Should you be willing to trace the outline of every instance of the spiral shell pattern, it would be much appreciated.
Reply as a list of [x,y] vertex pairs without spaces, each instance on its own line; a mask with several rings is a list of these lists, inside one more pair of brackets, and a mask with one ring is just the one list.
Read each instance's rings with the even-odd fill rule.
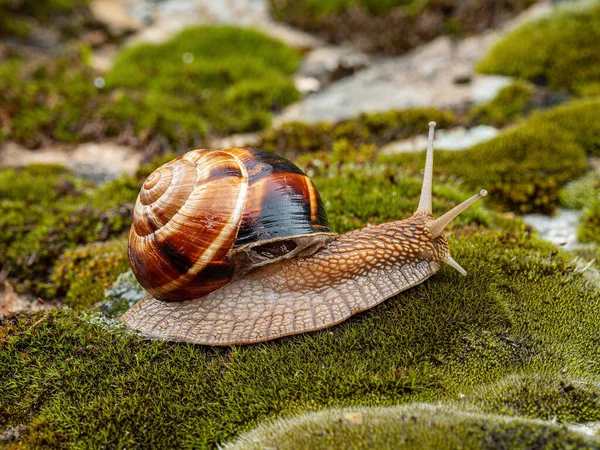
[[[330,231],[322,203],[312,181],[290,162],[278,156],[258,150],[242,148],[220,150],[194,150],[158,168],[143,183],[134,211],[134,219],[129,238],[129,258],[135,275],[144,288],[157,299],[179,301],[199,298],[227,284],[235,276],[236,268],[231,256],[237,251],[255,247],[262,242],[268,242],[270,252],[287,252],[287,237]],[[292,242],[290,250],[296,245]]]

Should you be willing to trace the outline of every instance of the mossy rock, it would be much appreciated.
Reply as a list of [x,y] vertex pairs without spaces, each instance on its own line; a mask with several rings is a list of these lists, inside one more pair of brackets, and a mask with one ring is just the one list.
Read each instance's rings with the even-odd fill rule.
[[588,155],[593,156],[600,155],[600,122],[596,120],[597,112],[600,107],[600,98],[589,99],[574,101],[543,111],[534,114],[528,119],[522,122],[522,126],[536,127],[541,127],[551,124],[561,129],[566,135],[571,134],[570,138],[576,143],[583,148]]
[[479,414],[443,406],[424,404],[412,404],[385,408],[363,408],[331,409],[280,420],[271,424],[261,426],[224,448],[229,449],[254,449],[275,448],[283,450],[300,448],[323,449],[342,448],[365,449],[474,449],[551,449],[558,448],[581,449],[600,449],[600,439],[580,433],[563,426],[537,420],[519,419],[496,415]]
[[[464,279],[448,266],[428,281],[375,308],[327,330],[244,347],[216,348],[148,340],[121,331],[101,316],[80,315],[70,310],[4,317],[0,323],[0,397],[0,414],[4,428],[24,426],[20,441],[21,446],[101,447],[136,446],[158,448],[187,447],[208,448],[233,439],[263,421],[328,407],[363,406],[390,406],[409,402],[458,400],[461,392],[468,396],[482,385],[494,383],[510,375],[542,373],[559,377],[600,377],[598,338],[600,298],[598,289],[566,254],[519,233],[487,233],[450,240],[453,255],[471,274]],[[561,406],[567,418],[577,408],[579,396]],[[592,414],[592,404],[586,401],[586,414]]]
[[538,418],[561,423],[575,423],[600,422],[600,384],[598,379],[581,379],[561,376],[554,374],[544,375],[536,373],[530,374],[514,374],[491,385],[487,385],[467,397],[466,402],[475,404],[486,412],[531,418]]
[[597,49],[600,38],[600,6],[596,4],[588,8],[574,8],[564,11],[560,11],[548,17],[527,24],[512,32],[492,48],[488,56],[481,61],[477,67],[480,72],[498,74],[521,78],[546,85],[555,90],[563,89],[580,96],[600,95],[600,54]]
[[592,171],[583,177],[567,184],[560,192],[560,202],[563,207],[571,209],[582,209],[592,204],[593,200],[600,197],[600,171]]
[[129,266],[127,255],[127,238],[122,238],[117,240],[101,243],[94,243],[74,249],[65,251],[54,264],[51,280],[52,286],[52,296],[64,296],[66,304],[75,309],[89,308],[104,298],[104,291],[111,286],[118,276],[128,270]]
[[577,232],[578,239],[582,242],[592,242],[600,245],[600,197],[596,197],[591,203],[583,212]]
[[362,50],[368,52],[400,54],[442,35],[458,36],[487,30],[534,3],[536,0],[512,0],[465,2],[454,0],[439,0],[424,2],[417,0],[270,0],[271,10],[276,18],[292,25],[317,34],[331,42],[339,44],[349,41]]
[[[586,170],[586,155],[595,156],[600,145],[600,126],[595,117],[600,106],[600,99],[590,99],[570,102],[535,114],[507,129],[497,137],[461,152],[437,151],[435,170],[438,175],[459,177],[468,189],[486,188],[490,193],[489,202],[501,208],[522,213],[535,212],[552,213],[560,202],[560,189],[568,182],[583,176]],[[417,172],[422,167],[424,156],[419,153],[380,157],[380,161],[390,164],[395,163]]]
[[137,131],[150,130],[168,139],[175,147],[199,145],[207,134],[222,134],[260,130],[269,124],[272,111],[279,109],[298,99],[299,95],[294,86],[292,76],[299,64],[300,56],[298,52],[282,43],[257,31],[226,26],[203,26],[186,29],[164,44],[145,44],[129,48],[119,55],[112,70],[106,76],[107,88],[115,90],[116,104],[109,111],[123,122],[132,122]]
[[284,124],[277,128],[267,130],[262,137],[262,141],[258,146],[264,150],[291,157],[306,153],[313,153],[323,151],[330,151],[337,141],[344,140],[354,147],[370,144],[381,146],[391,141],[408,137],[426,130],[430,121],[436,121],[439,127],[445,128],[454,122],[454,115],[448,111],[442,111],[432,108],[416,108],[403,110],[392,110],[381,113],[362,114],[352,119],[333,124],[326,122],[321,122],[314,124],[308,124],[301,122],[292,122]]
[[120,190],[120,198],[114,189],[112,198],[105,193],[106,186],[98,191],[94,191],[94,185],[77,178],[64,167],[56,166],[35,165],[18,169],[0,169],[0,259],[10,279],[16,280],[18,289],[27,288],[46,298],[52,295],[51,269],[56,259],[65,251],[87,243],[106,240],[119,235],[129,228],[131,222],[132,200],[126,191]]
[[531,106],[530,104],[534,91],[529,84],[521,82],[513,82],[513,83],[501,89],[495,97],[490,101],[486,103],[472,107],[467,114],[471,121],[481,124],[494,125],[492,126],[501,127],[520,118]]

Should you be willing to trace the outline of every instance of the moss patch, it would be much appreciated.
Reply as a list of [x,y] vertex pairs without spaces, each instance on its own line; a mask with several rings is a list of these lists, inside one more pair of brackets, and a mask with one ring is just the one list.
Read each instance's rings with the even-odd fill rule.
[[124,191],[112,198],[104,197],[104,205],[94,186],[74,177],[71,172],[59,166],[36,165],[21,169],[0,169],[0,258],[9,278],[15,280],[19,288],[27,288],[44,297],[52,296],[50,273],[55,260],[66,250],[95,241],[103,241],[120,234],[129,228],[131,219],[131,200]]
[[300,98],[291,78],[299,62],[299,53],[284,44],[256,31],[231,27],[204,26],[185,30],[167,42],[159,45],[145,44],[124,51],[116,61],[112,70],[107,76],[107,87],[116,89],[116,104],[112,112],[123,121],[131,121],[137,130],[153,130],[172,142],[186,146],[201,142],[202,137],[210,133],[225,133],[251,131],[263,128],[270,122],[271,111],[281,108]]
[[600,197],[596,197],[591,203],[583,212],[577,232],[578,239],[582,242],[592,242],[600,244]]
[[86,10],[89,0],[39,0],[33,1],[19,0],[0,1],[0,36],[14,36],[22,38],[28,36],[32,27],[42,24],[47,24],[52,20],[61,19],[61,15],[65,22],[71,21],[70,26],[72,32],[74,15],[82,15]]
[[[537,211],[551,214],[559,203],[561,187],[571,180],[581,177],[586,171],[586,155],[597,155],[600,142],[600,126],[595,118],[600,104],[600,99],[575,101],[535,114],[515,125],[496,137],[462,152],[437,151],[435,169],[439,176],[458,176],[469,189],[487,188],[490,193],[489,201],[501,208],[522,213]],[[416,171],[422,167],[424,158],[423,154],[402,154],[380,158],[382,162],[399,164]]]
[[307,124],[300,122],[293,122],[287,123],[276,129],[271,129],[265,132],[259,145],[262,149],[291,157],[305,153],[312,153],[320,151],[329,151],[337,141],[344,140],[354,147],[367,144],[383,145],[391,141],[408,137],[426,130],[429,122],[433,120],[437,122],[439,127],[447,127],[454,121],[454,116],[451,112],[428,108],[416,108],[418,109],[394,110],[382,113],[363,114],[351,119],[334,124],[323,122],[315,124]]
[[527,375],[520,374],[508,377],[495,384],[489,385],[479,390],[473,395],[467,397],[467,401],[476,404],[487,412],[534,418],[538,418],[560,422],[579,423],[600,421],[600,385],[597,380],[576,379],[554,375],[531,374]]
[[525,25],[511,33],[495,46],[486,58],[479,63],[478,70],[484,73],[494,73],[523,78],[537,83],[546,84],[552,89],[565,89],[577,95],[600,95],[600,55],[598,51],[598,43],[600,39],[600,6],[596,5],[591,8],[570,10],[556,13],[551,16]]
[[183,149],[200,145],[208,134],[222,134],[263,129],[270,121],[271,113],[300,98],[291,78],[301,58],[297,51],[276,40],[256,31],[231,27],[202,26],[184,30],[166,43],[158,45],[146,44],[129,48],[119,55],[112,70],[106,76],[106,85],[101,89],[94,87],[96,76],[86,64],[85,54],[70,54],[57,59],[40,61],[33,64],[15,58],[0,66],[0,136],[35,147],[48,140],[75,142],[100,139],[109,136],[123,136],[140,146],[151,144],[155,147]]
[[470,119],[477,123],[491,125],[498,127],[504,126],[510,122],[514,121],[522,116],[530,105],[533,94],[533,89],[530,85],[520,82],[514,82],[500,90],[494,99],[484,104],[475,106],[466,114]]
[[230,439],[266,419],[330,406],[389,405],[415,401],[457,398],[459,394],[514,373],[537,373],[600,376],[597,310],[600,306],[599,286],[591,284],[568,257],[547,245],[536,243],[519,234],[485,234],[451,240],[454,257],[468,269],[471,276],[462,279],[449,267],[427,282],[332,329],[247,347],[217,348],[144,340],[132,335],[106,331],[106,327],[80,318],[73,312],[67,310],[32,316],[18,315],[3,319],[0,326],[0,382],[7,388],[0,392],[0,415],[5,426],[26,425],[22,442],[31,445],[91,446],[208,447]]
[[446,407],[423,404],[416,404],[389,408],[369,408],[331,409],[282,420],[254,430],[226,448],[231,449],[260,449],[267,448],[288,449],[303,448],[320,449],[343,448],[370,449],[474,449],[549,449],[554,448],[591,449],[600,448],[600,439],[584,435],[560,426],[546,422],[479,414]]
[[401,53],[429,41],[442,34],[455,35],[462,35],[486,30],[532,4],[536,0],[513,0],[466,2],[451,0],[437,0],[425,2],[416,0],[270,0],[272,10],[276,18],[319,35],[332,42],[340,44],[349,40],[364,51],[371,52]]
[[52,296],[64,296],[66,304],[75,309],[88,308],[103,299],[105,290],[116,280],[118,276],[129,268],[129,262],[127,256],[127,239],[124,238],[104,243],[95,243],[75,249],[65,251],[54,264],[51,280],[52,286]]
[[600,172],[596,171],[592,171],[583,177],[567,184],[560,192],[560,202],[563,207],[571,209],[582,209],[591,204],[593,200],[600,197]]

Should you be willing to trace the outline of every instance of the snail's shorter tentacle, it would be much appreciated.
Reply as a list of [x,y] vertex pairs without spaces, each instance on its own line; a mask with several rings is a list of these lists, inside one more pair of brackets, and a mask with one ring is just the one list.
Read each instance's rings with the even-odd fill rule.
[[476,201],[480,198],[487,195],[487,191],[483,189],[477,194],[466,200],[449,211],[437,219],[430,223],[430,228],[431,234],[435,237],[439,236],[447,225]]

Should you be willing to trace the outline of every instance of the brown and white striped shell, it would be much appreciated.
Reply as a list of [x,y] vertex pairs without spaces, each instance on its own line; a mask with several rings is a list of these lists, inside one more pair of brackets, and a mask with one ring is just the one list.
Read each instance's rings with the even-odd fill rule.
[[135,206],[133,222],[129,237],[129,257],[135,276],[145,289],[157,299],[179,301],[199,298],[223,286],[257,267],[301,254],[310,254],[322,247],[338,235],[331,232],[322,201],[313,183],[296,165],[279,156],[251,148],[230,148],[219,150],[194,150],[156,169],[144,182]]

